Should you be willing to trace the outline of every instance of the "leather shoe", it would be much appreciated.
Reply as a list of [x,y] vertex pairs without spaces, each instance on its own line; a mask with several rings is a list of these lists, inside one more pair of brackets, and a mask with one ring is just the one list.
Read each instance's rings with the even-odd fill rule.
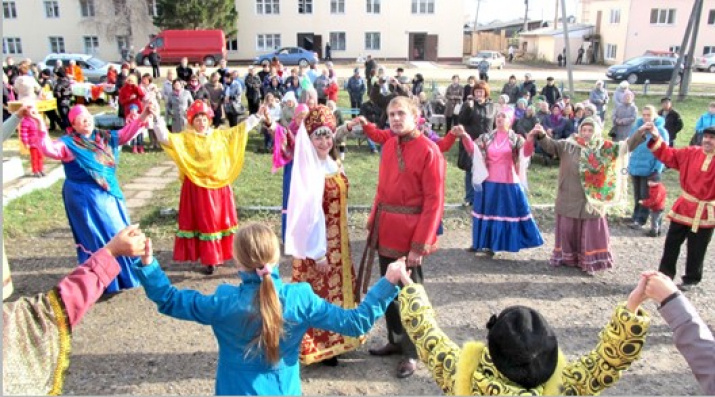
[[397,375],[396,373],[397,378],[406,378],[412,376],[416,369],[416,359],[406,358],[401,360],[397,368]]
[[677,288],[682,292],[687,292],[691,290],[697,286],[697,283],[681,283],[677,285]]
[[394,344],[388,342],[387,344],[380,348],[370,348],[368,351],[370,355],[379,356],[387,356],[401,353],[401,348]]

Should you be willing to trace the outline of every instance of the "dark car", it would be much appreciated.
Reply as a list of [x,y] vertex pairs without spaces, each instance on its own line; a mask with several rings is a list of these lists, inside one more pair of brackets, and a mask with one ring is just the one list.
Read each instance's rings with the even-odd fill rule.
[[254,64],[269,64],[273,57],[277,57],[281,64],[286,65],[295,65],[306,66],[314,64],[318,62],[318,58],[316,53],[299,47],[285,47],[268,54],[262,55],[254,59]]
[[[630,84],[641,83],[647,80],[651,82],[663,82],[670,81],[671,77],[676,65],[677,59],[668,57],[656,56],[650,56],[648,57],[639,57],[631,59],[620,65],[615,65],[608,68],[606,75],[609,78],[616,81],[627,80]],[[682,69],[680,75],[676,78],[676,82],[679,82],[682,74]]]

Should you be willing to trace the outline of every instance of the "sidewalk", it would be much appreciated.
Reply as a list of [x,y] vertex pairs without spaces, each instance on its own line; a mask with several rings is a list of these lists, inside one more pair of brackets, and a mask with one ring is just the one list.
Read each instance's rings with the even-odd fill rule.
[[168,160],[163,162],[158,166],[148,170],[145,174],[140,177],[136,178],[122,187],[130,217],[134,217],[136,211],[148,204],[155,194],[167,187],[171,183],[178,180],[178,170],[173,161]]

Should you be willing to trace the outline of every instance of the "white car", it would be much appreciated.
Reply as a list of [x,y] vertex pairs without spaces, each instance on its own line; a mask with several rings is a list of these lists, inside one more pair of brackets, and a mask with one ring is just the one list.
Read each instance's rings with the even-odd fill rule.
[[[69,60],[74,60],[81,69],[85,78],[88,82],[95,83],[105,82],[107,73],[110,63],[104,61],[91,55],[81,54],[53,53],[46,56],[44,60],[37,65],[41,70],[46,68],[53,69],[55,66],[57,61],[60,60],[66,68],[69,64]],[[120,65],[116,64],[113,64],[118,73],[120,69]]]
[[486,60],[490,65],[490,69],[493,68],[501,69],[505,66],[506,62],[505,58],[500,52],[496,51],[480,51],[474,56],[468,59],[466,66],[469,68],[477,68],[481,61]]
[[705,55],[701,57],[697,57],[695,61],[694,60],[694,65],[695,69],[699,70],[703,70],[707,71],[711,73],[715,73],[715,53],[711,53]]

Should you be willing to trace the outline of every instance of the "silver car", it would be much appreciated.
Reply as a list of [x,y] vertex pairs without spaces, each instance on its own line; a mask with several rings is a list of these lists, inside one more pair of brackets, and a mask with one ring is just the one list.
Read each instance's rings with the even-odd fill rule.
[[[55,67],[57,61],[60,59],[65,67],[69,65],[70,60],[74,60],[79,67],[81,68],[86,81],[93,83],[101,83],[106,81],[107,71],[110,63],[90,55],[82,54],[53,53],[46,56],[43,62],[39,63],[38,66],[41,70],[47,68],[51,70]],[[118,73],[121,65],[113,64]]]
[[707,71],[711,73],[715,73],[715,53],[711,53],[705,55],[701,57],[697,57],[695,61],[694,60],[694,65],[695,69],[700,70]]

